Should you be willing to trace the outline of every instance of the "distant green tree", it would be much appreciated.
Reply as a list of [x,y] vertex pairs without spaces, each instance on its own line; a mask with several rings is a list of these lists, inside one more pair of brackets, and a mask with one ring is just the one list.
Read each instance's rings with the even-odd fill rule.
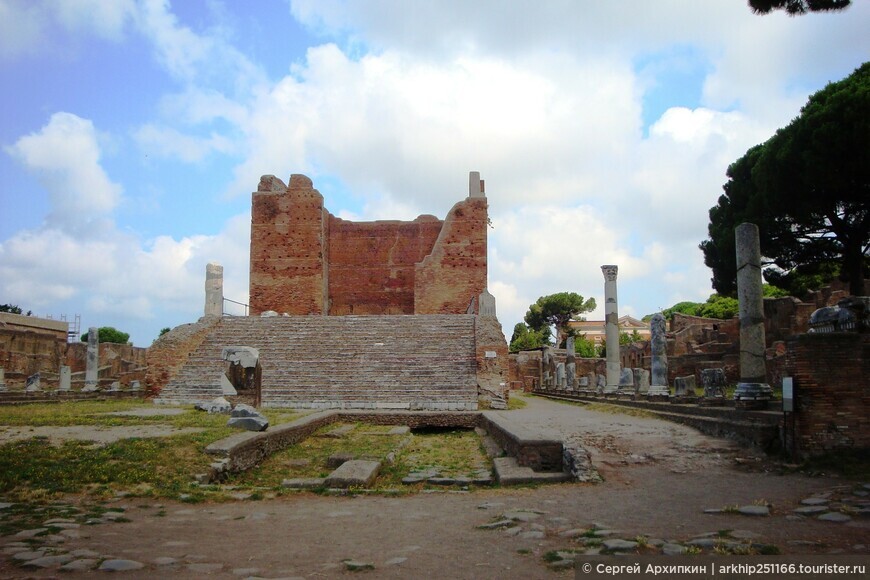
[[[568,322],[581,314],[595,309],[596,305],[594,298],[584,300],[583,296],[573,292],[563,292],[541,297],[534,304],[530,305],[524,319],[530,330],[540,332],[552,325],[556,327],[556,344],[561,345],[569,334]],[[546,334],[549,336],[549,329]]]
[[729,319],[737,315],[739,310],[737,299],[716,294],[712,294],[706,303],[702,305],[699,316],[708,318]]
[[688,301],[684,301],[676,304],[669,308],[662,310],[663,316],[668,320],[674,319],[673,318],[674,313],[680,313],[692,316],[698,316],[703,307],[703,303],[692,302]]
[[545,328],[544,331],[537,331],[529,329],[527,325],[523,323],[517,323],[514,328],[510,343],[510,352],[518,352],[522,350],[532,350],[549,344],[549,328]]
[[600,354],[601,348],[583,334],[575,335],[575,353],[583,358],[600,358]]
[[10,304],[2,304],[0,307],[0,312],[3,312],[15,314],[22,314],[22,310],[19,306]]
[[160,330],[158,337],[161,337],[171,331],[171,328],[169,327],[165,327]]
[[621,330],[619,337],[619,342],[620,346],[630,344],[634,342],[642,341],[640,334],[637,330],[634,330],[630,333]]
[[806,14],[808,12],[831,11],[843,10],[851,4],[851,0],[747,0],[754,14],[767,14],[775,10],[783,10],[791,16]]
[[[113,327],[100,327],[98,330],[98,338],[100,343],[107,343],[126,344],[129,340],[129,333],[125,333],[118,330]],[[88,338],[88,332],[81,335],[81,342],[87,342]]]

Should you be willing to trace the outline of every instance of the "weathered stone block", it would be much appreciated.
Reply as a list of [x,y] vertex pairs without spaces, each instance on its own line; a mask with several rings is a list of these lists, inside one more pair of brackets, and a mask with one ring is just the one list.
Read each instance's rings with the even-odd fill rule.
[[352,460],[344,463],[329,475],[325,480],[326,487],[344,488],[355,487],[367,487],[375,480],[381,466],[380,461],[360,460]]

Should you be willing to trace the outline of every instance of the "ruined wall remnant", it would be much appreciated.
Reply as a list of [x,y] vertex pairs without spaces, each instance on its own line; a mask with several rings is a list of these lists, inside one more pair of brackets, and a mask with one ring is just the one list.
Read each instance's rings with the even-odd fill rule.
[[310,179],[302,175],[292,175],[288,186],[274,176],[262,176],[257,192],[253,193],[252,210],[250,272],[250,304],[252,316],[268,310],[293,314],[324,314],[327,302],[326,293],[327,272],[325,268],[327,225],[322,195],[313,187]]
[[302,175],[292,175],[288,186],[275,176],[264,176],[252,198],[251,256],[250,263],[250,314],[255,315],[268,310],[295,315],[320,314],[338,315],[359,314],[465,314],[473,297],[485,291],[487,271],[486,252],[487,205],[479,175],[472,173],[469,199],[456,203],[444,221],[431,216],[421,216],[411,222],[394,221],[354,222],[337,218],[325,209],[322,195],[314,188],[310,179]]
[[415,266],[431,251],[444,223],[433,216],[421,216],[412,222],[384,221],[356,223],[330,216],[329,233],[329,314],[337,315],[354,314],[414,314]]
[[855,333],[797,334],[788,339],[784,374],[793,377],[795,404],[794,418],[796,451],[800,457],[825,454],[837,450],[870,448],[870,394],[867,377],[870,372],[870,335]]

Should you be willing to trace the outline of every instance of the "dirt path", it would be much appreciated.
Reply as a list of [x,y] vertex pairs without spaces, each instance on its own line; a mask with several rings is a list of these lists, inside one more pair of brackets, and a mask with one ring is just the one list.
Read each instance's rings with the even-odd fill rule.
[[[109,556],[139,563],[143,568],[123,574],[128,578],[333,577],[352,574],[343,562],[348,559],[375,566],[373,576],[381,578],[522,578],[573,577],[573,571],[554,572],[546,567],[542,555],[553,550],[583,549],[583,543],[565,533],[573,529],[610,529],[600,538],[646,539],[685,544],[690,540],[732,529],[731,536],[777,546],[784,553],[829,553],[870,554],[870,524],[857,516],[847,523],[822,522],[812,517],[796,518],[792,511],[805,498],[830,493],[831,499],[865,490],[863,483],[765,472],[766,463],[722,440],[707,437],[690,428],[654,419],[609,414],[532,398],[527,409],[510,412],[510,418],[551,435],[582,437],[606,480],[600,484],[561,484],[536,488],[427,493],[395,498],[376,496],[334,497],[303,494],[278,499],[201,505],[121,499],[109,506],[124,508],[124,523],[107,520],[70,530],[56,545],[64,554],[90,549],[96,562]],[[705,514],[704,509],[771,503],[769,517],[746,516],[735,513]],[[21,577],[22,569],[11,563],[17,538],[5,536],[0,577]],[[501,519],[514,517],[515,527],[486,530],[477,527]],[[57,576],[57,566],[26,572],[34,577]]]

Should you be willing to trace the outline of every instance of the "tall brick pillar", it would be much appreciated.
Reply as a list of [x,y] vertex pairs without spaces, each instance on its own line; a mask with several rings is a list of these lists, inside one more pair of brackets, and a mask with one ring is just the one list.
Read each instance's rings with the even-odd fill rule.
[[280,179],[270,175],[262,177],[257,191],[252,194],[251,254],[250,261],[250,314],[255,315],[268,310],[295,315],[328,314],[328,259],[327,255],[328,221],[321,194],[314,188],[310,178],[295,173],[286,187]]

